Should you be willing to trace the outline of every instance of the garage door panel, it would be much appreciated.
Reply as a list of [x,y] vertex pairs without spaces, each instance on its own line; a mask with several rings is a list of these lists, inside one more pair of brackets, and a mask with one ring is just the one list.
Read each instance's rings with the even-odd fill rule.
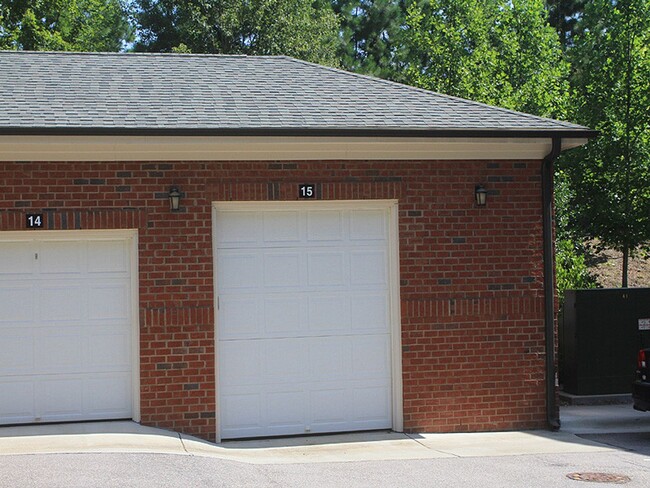
[[386,266],[387,258],[385,250],[375,250],[369,249],[361,251],[352,251],[350,254],[350,265],[351,281],[352,285],[376,285],[387,286],[387,271]]
[[78,322],[82,319],[85,306],[86,288],[81,284],[72,284],[68,282],[59,281],[55,282],[48,280],[47,284],[41,286],[38,294],[40,315],[39,320],[40,324],[44,326],[58,326],[58,322]]
[[391,417],[390,404],[390,397],[391,393],[389,385],[382,385],[378,386],[360,386],[352,390],[351,395],[353,418],[354,422],[362,422],[367,421],[384,423]]
[[261,242],[271,244],[275,243],[294,244],[300,242],[300,214],[296,211],[274,211],[270,212],[266,212],[262,215],[263,227],[263,234]]
[[306,420],[304,415],[305,411],[304,405],[305,401],[305,395],[303,390],[290,390],[286,391],[278,391],[265,394],[265,403],[267,407],[265,410],[267,424],[272,427],[279,428],[288,428],[294,430],[298,428],[302,430],[302,426],[305,425]]
[[35,265],[34,258],[36,250],[33,242],[17,241],[5,241],[0,244],[0,268],[2,275],[11,279],[28,277],[33,274]]
[[298,339],[280,339],[258,340],[261,344],[260,352],[263,356],[263,362],[264,368],[260,377],[261,383],[278,385],[289,384],[305,380],[305,339],[300,338]]
[[35,358],[34,365],[34,374],[48,374],[71,373],[77,372],[84,367],[84,327],[67,327],[63,329],[49,328],[38,329],[35,334],[34,341]]
[[93,243],[87,246],[88,268],[88,273],[101,273],[104,275],[112,273],[119,274],[123,274],[128,273],[128,250],[126,242],[119,240],[112,241],[108,240]]
[[352,373],[355,379],[360,378],[378,379],[386,378],[389,373],[390,361],[390,339],[389,335],[367,335],[352,337],[352,353],[351,355],[353,359],[351,367]]
[[258,340],[253,340],[249,341],[220,341],[218,351],[221,359],[220,368],[220,379],[219,386],[224,393],[229,387],[239,385],[255,385],[259,384],[262,371],[261,365],[263,360],[262,350],[262,343]]
[[390,421],[391,414],[390,405],[390,388],[386,387],[365,387],[352,390],[351,395],[353,417],[352,421],[357,424],[359,428],[380,429]]
[[389,308],[386,293],[377,292],[375,293],[358,293],[350,298],[351,318],[352,330],[356,333],[363,333],[361,332],[374,333],[381,332],[388,333],[390,329],[389,318]]
[[324,432],[342,430],[357,430],[387,428],[391,422],[391,390],[387,385],[369,386],[364,382],[358,382],[355,387],[353,383],[348,388],[329,388],[325,385],[318,385],[310,391],[310,399],[312,415],[308,422],[311,432]]
[[248,252],[236,250],[224,250],[219,253],[217,268],[219,275],[219,285],[221,293],[227,293],[232,290],[255,290],[261,285],[261,280],[258,271],[262,265],[261,256],[254,252]]
[[284,435],[303,431],[308,420],[305,416],[306,392],[302,389],[286,389],[279,391],[267,392],[262,390],[254,392],[231,393],[221,399],[222,411],[220,420],[222,436],[226,438],[231,437],[246,437],[272,435]]
[[83,367],[88,371],[119,372],[130,371],[131,359],[131,332],[128,327],[117,328],[110,326],[94,326],[86,338],[86,365]]
[[123,322],[128,320],[129,312],[129,303],[128,299],[129,293],[129,285],[123,281],[116,283],[110,283],[109,280],[104,280],[103,284],[90,286],[87,290],[88,295],[88,318],[91,320],[118,320]]
[[264,304],[262,319],[264,324],[263,331],[264,335],[268,337],[285,337],[293,335],[300,335],[304,325],[304,321],[306,305],[306,297],[289,294],[284,294],[279,296],[275,295],[269,296],[265,296],[263,300]]
[[386,215],[384,210],[352,210],[350,213],[350,239],[354,241],[380,241],[387,240],[387,236]]
[[19,423],[32,421],[34,417],[34,385],[32,381],[5,377],[0,379],[0,417],[4,423]]
[[99,374],[89,378],[85,378],[83,391],[85,392],[84,398],[85,414],[90,417],[104,417],[127,418],[131,416],[131,386],[130,370],[119,374]]
[[351,329],[350,308],[350,298],[348,294],[342,293],[333,294],[331,293],[325,293],[308,297],[309,303],[309,312],[308,321],[310,332],[314,334],[322,334],[347,331]]
[[[242,212],[246,227],[235,224],[237,211],[217,211],[215,225],[217,284],[219,292],[218,335],[219,404],[221,436],[225,438],[354,430],[370,428],[387,428],[392,425],[390,333],[389,321],[387,212],[308,208],[288,212],[276,211]],[[245,275],[248,286],[240,286],[240,275]],[[248,263],[234,257],[248,256]],[[226,235],[235,228],[240,234]],[[364,390],[355,396],[355,389]]]
[[283,289],[290,288],[300,289],[301,281],[300,271],[301,267],[301,257],[299,253],[290,251],[268,251],[263,254],[263,278],[263,284],[264,288],[279,288]]
[[347,388],[333,388],[331,389],[318,389],[310,391],[311,417],[309,421],[311,429],[320,424],[343,424],[347,421],[351,411],[350,396],[350,390]]
[[40,273],[45,276],[53,274],[62,275],[79,274],[83,272],[83,267],[85,264],[85,243],[81,242],[67,241],[41,241],[39,247],[39,253],[38,260]]
[[26,269],[23,277],[0,268],[0,424],[121,418],[132,417],[132,334],[130,248],[132,241],[127,238],[86,237],[84,232],[69,231],[65,233],[44,231],[24,238],[19,247],[12,241],[0,241],[0,256],[11,256]]
[[221,419],[222,427],[222,431],[226,437],[229,432],[246,432],[246,435],[257,435],[256,432],[266,423],[262,421],[261,409],[261,393],[257,392],[253,393],[231,394],[223,396],[221,400],[222,408]]
[[308,255],[308,284],[312,286],[324,286],[328,287],[335,286],[341,286],[347,283],[348,268],[346,267],[347,262],[345,252],[341,251],[337,252],[310,252]]
[[220,248],[238,248],[248,245],[259,245],[260,240],[260,226],[259,213],[242,211],[234,212],[225,211],[218,213],[217,226],[220,230],[217,236],[217,243]]
[[309,349],[308,362],[308,368],[310,372],[310,382],[345,380],[349,378],[351,371],[351,357],[352,353],[351,338],[346,336],[340,337],[318,337],[309,339],[305,345]]
[[220,296],[219,313],[220,319],[219,338],[225,340],[260,337],[260,318],[263,314],[259,311],[261,298],[255,295],[247,295],[241,296],[224,295]]
[[37,404],[36,416],[43,421],[69,420],[83,417],[83,378],[78,377],[57,379],[51,378],[43,378],[36,381],[36,406]]
[[307,214],[307,241],[312,245],[327,242],[335,242],[344,240],[344,224],[342,211],[309,211]]
[[27,284],[18,284],[12,280],[0,284],[0,329],[3,327],[12,327],[18,323],[28,323],[33,321],[35,306],[34,301],[35,297],[34,292],[34,287]]
[[0,330],[0,343],[2,346],[2,354],[0,354],[0,370],[3,376],[11,376],[25,374],[31,372],[34,367],[34,331],[30,328],[5,328]]

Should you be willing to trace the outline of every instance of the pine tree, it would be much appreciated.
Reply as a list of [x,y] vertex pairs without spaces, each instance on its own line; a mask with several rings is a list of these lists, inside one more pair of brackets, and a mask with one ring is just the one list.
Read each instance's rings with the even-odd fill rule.
[[399,68],[399,58],[401,42],[401,34],[405,13],[405,0],[332,0],[332,8],[338,16],[341,24],[338,54],[342,67],[349,70],[391,79],[401,79],[401,72]]

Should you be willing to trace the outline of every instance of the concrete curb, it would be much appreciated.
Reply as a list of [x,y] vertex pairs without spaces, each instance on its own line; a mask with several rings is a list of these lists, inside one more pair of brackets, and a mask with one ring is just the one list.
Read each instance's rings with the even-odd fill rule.
[[633,401],[631,394],[618,394],[596,395],[576,395],[560,391],[559,396],[561,402],[566,405],[577,406],[617,405],[631,405]]
[[571,433],[542,431],[446,434],[405,434],[390,432],[373,432],[320,436],[226,442],[215,444],[192,437],[124,421],[14,427],[0,428],[0,455],[19,455],[61,453],[101,453],[105,452],[148,453],[211,457],[253,464],[297,464],[311,463],[473,457],[506,456],[534,454],[577,453],[611,451],[610,447],[580,438]]

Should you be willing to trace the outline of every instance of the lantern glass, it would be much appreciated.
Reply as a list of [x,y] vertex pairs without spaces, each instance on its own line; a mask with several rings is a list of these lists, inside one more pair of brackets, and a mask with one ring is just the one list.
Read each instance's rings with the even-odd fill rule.
[[480,186],[476,186],[475,190],[475,194],[476,204],[479,206],[485,206],[486,204],[487,190],[483,187],[479,185]]
[[170,207],[172,211],[178,211],[180,207],[180,202],[181,194],[179,190],[174,187],[170,189],[169,194]]

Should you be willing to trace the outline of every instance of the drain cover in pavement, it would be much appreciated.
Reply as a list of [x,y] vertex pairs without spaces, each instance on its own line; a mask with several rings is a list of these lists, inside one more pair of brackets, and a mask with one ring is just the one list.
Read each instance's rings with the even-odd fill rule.
[[577,472],[575,473],[566,474],[568,478],[573,480],[582,481],[592,482],[611,483],[622,484],[630,482],[632,480],[627,476],[618,474],[602,473],[587,472],[581,473]]

